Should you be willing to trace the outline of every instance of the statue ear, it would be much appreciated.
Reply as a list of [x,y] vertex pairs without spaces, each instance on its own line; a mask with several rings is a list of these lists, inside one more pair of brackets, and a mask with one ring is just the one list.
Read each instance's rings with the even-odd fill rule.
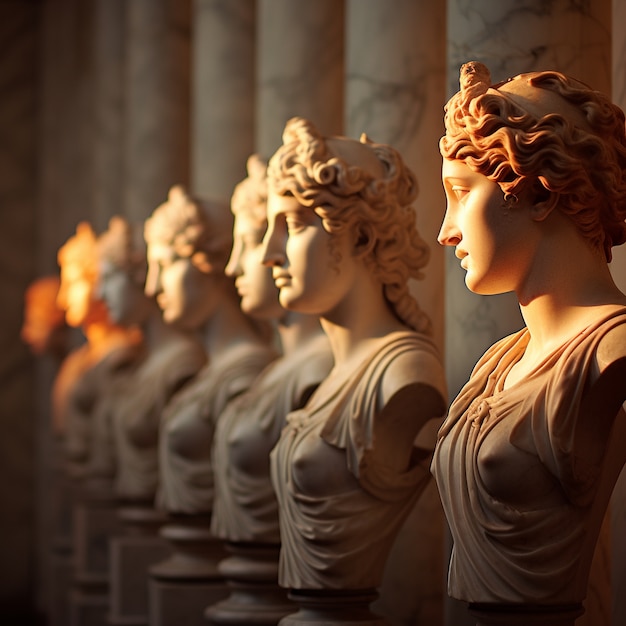
[[559,194],[551,192],[545,200],[539,200],[532,204],[531,214],[533,221],[544,221],[552,212],[558,204],[559,200]]
[[204,252],[196,252],[191,258],[192,264],[199,270],[204,273],[208,274],[213,270],[213,266]]
[[375,239],[373,235],[371,225],[367,223],[359,224],[355,230],[354,239],[354,256],[361,257],[365,256],[373,250]]
[[538,221],[544,221],[557,206],[560,198],[560,194],[546,189],[541,180],[537,180],[535,186],[535,191],[533,201],[531,205],[531,215],[533,220]]

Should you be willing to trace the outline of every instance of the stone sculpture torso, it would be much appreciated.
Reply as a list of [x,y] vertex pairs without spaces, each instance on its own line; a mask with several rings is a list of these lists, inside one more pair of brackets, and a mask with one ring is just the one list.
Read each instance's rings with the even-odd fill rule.
[[[282,541],[279,581],[282,586],[298,589],[370,589],[379,586],[385,561],[397,531],[429,481],[428,467],[415,461],[405,472],[394,472],[377,462],[374,430],[380,427],[376,408],[383,374],[391,362],[401,354],[415,354],[419,382],[431,386],[443,397],[438,356],[430,340],[414,332],[395,332],[377,341],[373,351],[334,394],[328,395],[320,387],[303,409],[291,413],[278,443],[271,455],[272,481],[276,490],[281,512],[280,524]],[[433,367],[424,367],[425,361]]]
[[115,442],[118,458],[115,482],[115,489],[118,496],[125,499],[142,500],[153,500],[157,489],[158,481],[158,443],[161,415],[170,398],[206,364],[206,355],[198,342],[183,334],[177,334],[152,351],[131,378],[125,381],[119,392],[119,400],[114,404],[112,417]]
[[109,341],[95,349],[87,345],[80,349],[82,353],[79,359],[84,367],[82,374],[76,378],[71,388],[66,390],[64,424],[64,444],[71,474],[76,477],[81,477],[90,472],[94,462],[92,456],[101,452],[98,447],[107,443],[98,441],[98,436],[101,430],[96,424],[96,417],[103,403],[108,401],[108,396],[122,378],[128,375],[137,365],[143,353],[140,333],[114,331]]
[[587,590],[581,554],[585,551],[586,528],[599,487],[609,433],[599,424],[603,412],[607,421],[615,417],[621,403],[609,411],[599,409],[599,402],[589,408],[587,397],[597,346],[607,331],[626,322],[626,310],[622,309],[600,320],[550,354],[527,378],[504,390],[506,374],[524,352],[530,337],[526,328],[496,343],[478,362],[471,377],[451,407],[439,434],[432,466],[454,541],[449,577],[449,594],[456,598],[477,603],[513,603],[564,604],[582,601]]
[[206,514],[211,512],[213,503],[213,476],[211,464],[211,450],[216,424],[228,403],[248,388],[259,374],[277,356],[269,347],[245,345],[231,350],[230,354],[213,363],[209,362],[188,384],[171,399],[163,413],[159,446],[160,483],[157,495],[157,505],[170,513],[191,514]]
[[300,350],[289,360],[287,372],[282,367],[278,375],[279,362],[270,364],[255,383],[254,388],[231,403],[218,422],[213,456],[216,496],[212,519],[212,533],[225,540],[243,542],[280,543],[278,505],[270,477],[269,454],[278,440],[288,413],[302,404],[306,397],[320,382],[318,372],[327,371],[333,366],[326,336],[321,336],[304,350]]

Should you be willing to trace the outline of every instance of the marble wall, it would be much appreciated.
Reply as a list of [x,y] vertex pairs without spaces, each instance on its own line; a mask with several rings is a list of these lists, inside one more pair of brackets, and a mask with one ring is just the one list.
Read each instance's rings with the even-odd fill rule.
[[254,149],[255,95],[256,3],[252,0],[195,0],[193,6],[192,35],[192,115],[191,126],[192,144],[191,189],[200,196],[213,197],[229,200],[235,185],[246,176],[245,162]]
[[[117,211],[138,222],[148,216],[174,182],[189,183],[194,192],[226,198],[245,173],[245,159],[254,150],[270,156],[278,145],[286,119],[294,115],[310,116],[324,133],[366,134],[397,146],[417,173],[421,189],[417,205],[419,230],[433,246],[427,281],[414,285],[415,294],[434,321],[436,340],[445,350],[450,397],[455,395],[485,347],[523,324],[512,297],[477,297],[466,289],[457,259],[434,243],[445,206],[439,179],[438,139],[443,131],[442,108],[448,95],[457,90],[459,64],[474,58],[488,63],[495,80],[526,70],[556,67],[611,93],[626,108],[626,33],[615,25],[626,24],[626,0],[501,0],[448,0],[447,4],[422,0],[317,0],[313,3],[275,0],[0,0],[0,84],[3,96],[0,100],[0,278],[7,305],[0,307],[0,423],[9,435],[0,442],[0,623],[5,607],[19,609],[37,603],[32,590],[46,587],[37,577],[37,539],[45,529],[36,527],[35,502],[41,503],[45,482],[37,466],[45,461],[47,425],[45,411],[51,364],[36,366],[18,339],[24,286],[38,275],[56,271],[56,252],[81,219],[89,219],[99,231]],[[626,578],[626,494],[625,483],[613,505],[613,576],[619,587]],[[427,544],[435,552],[443,539],[435,492],[423,502],[432,508],[417,516],[437,521]],[[437,624],[442,617],[424,601],[421,618],[403,618],[402,625]],[[619,284],[626,291],[626,247],[617,253],[612,268]],[[613,594],[614,624],[626,622],[626,596]],[[454,603],[448,604],[446,623],[462,626],[464,618]],[[440,602],[442,571],[430,596],[435,604]],[[410,565],[428,569],[434,556],[427,554]],[[400,582],[411,585],[413,572]]]
[[133,222],[143,222],[159,204],[166,200],[168,188],[177,183],[189,185],[190,172],[191,30],[191,0],[135,0],[125,3],[125,13],[124,138],[124,215]]

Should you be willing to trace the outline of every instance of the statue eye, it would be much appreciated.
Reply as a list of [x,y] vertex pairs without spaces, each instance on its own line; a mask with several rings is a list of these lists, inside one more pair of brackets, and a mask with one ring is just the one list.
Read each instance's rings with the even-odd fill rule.
[[469,194],[469,189],[465,187],[457,185],[453,185],[451,189],[453,193],[458,201],[462,201],[466,196],[468,192]]

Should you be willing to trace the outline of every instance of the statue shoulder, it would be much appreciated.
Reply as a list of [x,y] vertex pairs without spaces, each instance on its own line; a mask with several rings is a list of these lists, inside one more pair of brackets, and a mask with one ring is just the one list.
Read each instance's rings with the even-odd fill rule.
[[601,373],[613,363],[622,359],[626,359],[626,312],[623,317],[623,322],[613,326],[605,333],[599,342],[596,353],[597,365]]
[[412,395],[421,396],[426,393],[432,394],[433,398],[440,397],[444,405],[446,396],[445,371],[436,347],[427,339],[416,333],[414,337],[408,337],[402,349],[397,350],[396,354],[385,369],[381,382],[382,401],[385,404],[399,392]]

